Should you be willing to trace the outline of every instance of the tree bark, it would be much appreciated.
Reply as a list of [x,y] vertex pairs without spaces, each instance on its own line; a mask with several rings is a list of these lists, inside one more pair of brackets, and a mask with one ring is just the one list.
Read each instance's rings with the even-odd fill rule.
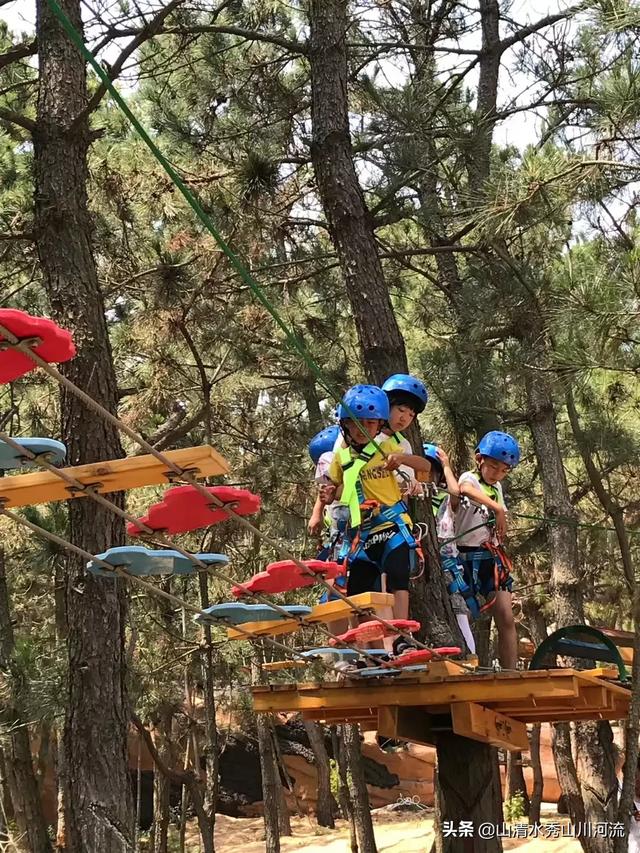
[[348,781],[348,774],[345,756],[344,745],[342,734],[342,727],[330,726],[333,755],[338,769],[339,785],[339,797],[341,810],[344,818],[348,823],[349,828],[350,848],[351,853],[358,853],[358,845],[353,806],[349,792]]
[[[36,241],[44,283],[55,319],[73,332],[78,352],[76,358],[62,366],[64,374],[110,411],[116,413],[118,396],[102,298],[91,248],[92,226],[87,197],[87,154],[91,137],[87,120],[72,125],[87,103],[84,61],[58,24],[46,0],[36,0],[39,79],[36,126],[34,132]],[[133,835],[133,810],[127,762],[127,729],[129,717],[125,680],[124,631],[128,606],[122,582],[86,575],[83,558],[70,557],[67,564],[67,599],[69,672],[67,710],[63,739],[66,774],[66,842],[69,853],[99,850],[103,853],[118,853],[131,847]],[[68,448],[68,462],[73,465],[123,456],[117,430],[99,418],[74,396],[62,391],[62,437]],[[93,554],[100,553],[124,541],[124,521],[89,500],[76,500],[69,503],[70,541]],[[80,0],[62,0],[60,5],[75,27],[82,33]],[[121,494],[111,498],[122,503]]]
[[318,825],[335,829],[334,813],[335,803],[331,790],[330,770],[328,754],[326,749],[321,725],[310,720],[303,720],[303,724],[307,734],[314,755],[317,774],[317,798],[316,817]]
[[528,818],[530,824],[539,823],[540,818],[544,781],[541,760],[541,755],[540,751],[541,743],[541,723],[533,723],[532,730],[530,736],[530,751],[531,763],[533,774],[533,785],[529,805]]
[[[152,853],[168,853],[168,836],[170,812],[170,781],[156,766],[153,782],[153,822],[151,832],[152,846],[151,844]],[[158,755],[165,764],[169,765],[171,761],[169,742],[172,714],[171,709],[166,707],[161,709],[152,734]]]
[[0,713],[0,727],[4,735],[3,742],[4,774],[10,795],[17,832],[12,844],[25,853],[50,853],[51,847],[42,810],[38,783],[33,765],[28,726],[21,707],[26,697],[27,684],[15,661],[15,643],[12,625],[9,595],[6,581],[4,549],[0,549],[0,669],[6,679],[7,696]]
[[377,853],[376,844],[367,789],[364,776],[359,727],[355,724],[347,724],[342,727],[342,737],[344,746],[348,777],[348,783],[360,853]]
[[[215,678],[211,629],[209,625],[203,625],[204,648],[200,649],[200,660],[204,690],[205,736],[204,752],[205,764],[205,786],[203,807],[207,820],[203,825],[208,836],[207,842],[213,851],[215,845],[214,837],[219,778],[218,780],[219,745],[216,718],[215,686]],[[208,572],[199,572],[200,607],[204,610],[210,605],[208,582],[209,578]]]
[[317,183],[332,242],[336,248],[361,349],[364,370],[369,381],[380,385],[391,373],[408,371],[406,351],[385,281],[375,239],[374,224],[355,170],[349,125],[347,78],[347,0],[312,0],[310,7],[310,37],[308,54],[311,72],[312,102],[312,136],[311,155]]
[[[529,420],[542,483],[545,517],[552,519],[559,516],[570,519],[576,517],[567,483],[557,432],[555,407],[549,373],[541,369],[549,364],[547,335],[539,315],[539,306],[531,304],[524,341],[526,346],[525,386],[529,412]],[[563,735],[554,739],[554,755],[563,792],[572,811],[582,810],[587,821],[592,824],[613,821],[615,814],[617,783],[611,746],[613,742],[610,723],[606,722],[576,722],[573,736],[577,759],[574,766],[566,731],[559,726],[555,729]],[[582,578],[578,556],[577,529],[571,524],[552,524],[547,527],[552,573],[551,586],[555,620],[558,627],[584,623],[584,611],[580,586]],[[589,853],[603,853],[613,848],[612,838],[580,838],[583,849]],[[583,801],[580,810],[575,800],[578,794]],[[555,756],[555,749],[560,749],[561,755]],[[574,784],[577,778],[579,787],[577,792]]]
[[522,758],[522,753],[518,752],[508,751],[506,756],[505,777],[505,800],[509,799],[518,793],[522,793],[524,812],[528,813],[530,806],[529,797],[523,771]]
[[476,830],[481,823],[501,824],[503,820],[501,783],[496,750],[488,745],[460,737],[451,732],[438,733],[437,745],[438,779],[442,799],[441,806],[441,817],[443,825],[449,823],[457,829],[461,821],[471,821],[475,829],[474,839],[458,836],[448,835],[442,839],[442,853],[497,853],[503,849],[500,838],[480,839]]
[[[265,834],[265,853],[280,853],[280,841],[275,761],[271,730],[267,716],[263,714],[256,714],[256,724],[262,781]],[[261,656],[258,646],[254,649],[258,657],[254,656],[251,661],[252,679],[252,684],[259,684],[262,680],[262,672],[260,668]]]

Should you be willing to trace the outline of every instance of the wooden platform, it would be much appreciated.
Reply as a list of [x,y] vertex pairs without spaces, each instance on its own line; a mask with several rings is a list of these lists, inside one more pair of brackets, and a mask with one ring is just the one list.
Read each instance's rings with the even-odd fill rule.
[[431,745],[435,744],[438,731],[446,730],[500,747],[518,751],[527,750],[526,723],[580,720],[614,720],[626,718],[628,712],[630,691],[595,675],[570,669],[525,671],[521,673],[471,674],[449,660],[445,669],[439,662],[430,665],[426,673],[404,673],[391,679],[360,679],[356,676],[333,682],[259,686],[251,688],[256,712],[301,711],[305,719],[335,723],[351,721],[374,725],[385,736]]
[[[173,475],[169,472],[167,465],[150,455],[143,455],[61,469],[85,485],[95,485],[98,493],[124,491],[150,485],[170,483]],[[48,470],[0,478],[0,498],[6,508],[35,505],[52,501],[59,501],[85,496],[83,492],[75,492],[60,478]],[[166,457],[181,468],[189,470],[194,476],[202,477],[226,474],[230,470],[228,464],[211,446],[205,446],[162,452]]]
[[[273,636],[292,633],[298,630],[300,626],[297,620],[272,620],[268,621],[246,623],[242,625],[244,633],[233,628],[228,629],[227,634],[229,639],[247,639],[246,631],[258,636]],[[353,610],[345,601],[337,600],[315,606],[310,614],[303,619],[304,624],[312,625],[318,623],[329,623],[355,615]],[[350,601],[358,607],[386,618],[389,615],[387,611],[393,606],[393,594],[369,592],[350,597]]]

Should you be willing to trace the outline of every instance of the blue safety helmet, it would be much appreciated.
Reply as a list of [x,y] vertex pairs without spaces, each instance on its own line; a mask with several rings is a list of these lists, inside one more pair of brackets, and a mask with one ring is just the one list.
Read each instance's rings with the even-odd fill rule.
[[435,444],[427,443],[423,443],[423,450],[425,458],[432,462],[436,464],[442,468],[442,464],[437,454],[437,447]]
[[388,420],[389,414],[389,401],[387,396],[378,386],[368,385],[357,385],[348,389],[338,407],[338,417],[340,421],[354,417],[359,420],[372,419]]
[[335,442],[340,433],[340,429],[338,425],[333,425],[323,429],[314,436],[308,443],[308,450],[313,463],[317,464],[323,453],[333,451]]
[[428,400],[428,392],[423,382],[414,376],[403,374],[394,374],[387,379],[382,386],[382,390],[389,396],[392,403],[395,396],[408,396],[407,403],[412,405],[416,413],[421,413],[426,407]]
[[491,431],[483,436],[476,448],[476,452],[480,454],[505,463],[510,467],[514,467],[520,462],[520,449],[517,441],[514,437],[507,433],[499,431]]

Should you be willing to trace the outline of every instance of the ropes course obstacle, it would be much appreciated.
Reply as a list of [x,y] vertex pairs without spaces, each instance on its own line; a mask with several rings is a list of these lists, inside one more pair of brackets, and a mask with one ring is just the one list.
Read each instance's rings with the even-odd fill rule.
[[[70,358],[75,351],[70,336],[49,329],[50,340],[67,343],[55,351],[44,348],[26,314],[18,312],[26,337],[17,337],[14,312],[0,309],[0,376],[15,373],[17,360],[3,361],[17,351],[36,364],[139,444],[150,455],[57,469],[53,463],[64,460],[63,445],[55,447],[40,439],[18,441],[0,432],[6,466],[36,463],[45,473],[22,474],[0,480],[0,513],[86,558],[88,571],[102,577],[122,577],[192,612],[200,625],[227,624],[237,637],[268,642],[299,665],[313,662],[335,676],[339,666],[340,680],[252,688],[256,712],[301,711],[306,718],[328,722],[357,722],[377,729],[384,736],[433,744],[441,730],[517,751],[527,749],[526,723],[584,719],[621,719],[628,714],[630,691],[611,680],[611,670],[535,669],[549,653],[615,662],[620,682],[627,677],[615,640],[580,625],[555,633],[541,645],[528,672],[483,673],[466,664],[446,659],[461,651],[456,648],[430,649],[419,643],[396,657],[384,650],[363,648],[364,644],[393,634],[410,639],[419,624],[410,620],[384,620],[375,611],[388,608],[390,596],[372,592],[350,599],[331,586],[324,577],[334,572],[333,565],[299,561],[267,537],[238,511],[255,512],[260,505],[258,496],[222,494],[221,487],[204,487],[196,478],[229,472],[229,465],[210,447],[160,453],[51,366],[49,360]],[[205,511],[194,529],[231,518],[266,540],[287,558],[253,579],[255,587],[270,579],[262,590],[240,583],[219,570],[229,562],[223,554],[192,554],[164,538],[172,506],[179,507],[179,493]],[[170,550],[158,551],[138,546],[123,546],[95,556],[10,511],[9,507],[84,497],[95,500],[127,519],[135,532],[153,536]],[[264,606],[235,601],[201,610],[142,578],[149,575],[186,574],[214,569],[239,595],[260,597],[277,587],[275,566],[282,566],[288,590],[316,582],[335,592],[339,599],[311,608],[298,605],[281,606],[266,599]],[[159,522],[151,513],[138,520],[105,498],[104,493],[160,483],[186,481],[186,486],[169,490],[163,499]],[[288,633],[310,625],[323,630],[332,646],[306,650],[291,649],[272,638],[285,626]],[[335,620],[338,609],[369,620],[336,637],[322,625]],[[173,528],[183,533],[190,513],[184,512]],[[293,661],[272,661],[272,670],[283,669]]]

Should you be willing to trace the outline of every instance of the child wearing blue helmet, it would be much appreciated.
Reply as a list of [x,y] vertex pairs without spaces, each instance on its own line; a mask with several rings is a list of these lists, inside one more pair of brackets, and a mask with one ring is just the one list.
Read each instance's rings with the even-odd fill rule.
[[409,580],[412,560],[416,547],[411,521],[401,497],[400,488],[393,472],[401,465],[428,473],[431,465],[422,457],[397,452],[398,443],[378,435],[389,419],[389,401],[386,393],[376,386],[357,385],[347,391],[338,413],[341,429],[347,446],[337,451],[329,469],[329,476],[333,485],[324,487],[322,498],[326,503],[336,498],[349,508],[350,523],[347,535],[349,572],[347,589],[349,596],[381,589],[381,576],[385,575],[387,591],[394,593],[394,618],[408,618]]
[[[383,383],[382,390],[386,393],[389,400],[389,416],[387,424],[383,430],[383,434],[391,438],[397,445],[396,451],[411,455],[413,452],[410,444],[403,434],[410,427],[417,415],[423,412],[428,402],[428,393],[426,387],[422,381],[416,377],[406,374],[394,374]],[[416,493],[419,489],[413,470],[407,466],[400,466],[399,470],[403,480],[403,491],[410,495]]]
[[431,462],[432,470],[431,481],[435,487],[435,492],[430,495],[431,503],[436,522],[436,528],[440,549],[440,560],[450,598],[453,611],[470,653],[476,655],[475,639],[471,630],[471,616],[477,614],[479,608],[472,590],[464,581],[463,568],[459,561],[458,551],[455,539],[455,515],[459,505],[459,491],[457,478],[451,468],[448,456],[442,448],[430,443],[424,443],[423,448],[425,458]]
[[[499,656],[503,668],[515,669],[517,665],[517,636],[512,610],[512,580],[509,570],[509,562],[502,548],[502,542],[506,532],[506,509],[501,482],[520,461],[520,450],[517,440],[507,433],[492,430],[482,438],[477,446],[475,455],[477,470],[464,472],[458,482],[460,495],[469,498],[468,502],[461,503],[455,515],[455,527],[459,557],[463,565],[466,583],[477,593],[487,599],[487,607],[491,606],[498,634]],[[484,508],[492,514],[495,524],[489,525],[489,517]]]
[[[336,439],[340,436],[340,429],[337,424],[325,428],[316,434],[308,443],[308,451],[312,461],[315,465],[315,481],[319,484],[328,482],[328,472],[334,455],[333,450]],[[325,511],[325,506],[318,493],[308,525],[308,531],[311,536],[319,536],[326,524],[327,518],[330,518]]]

